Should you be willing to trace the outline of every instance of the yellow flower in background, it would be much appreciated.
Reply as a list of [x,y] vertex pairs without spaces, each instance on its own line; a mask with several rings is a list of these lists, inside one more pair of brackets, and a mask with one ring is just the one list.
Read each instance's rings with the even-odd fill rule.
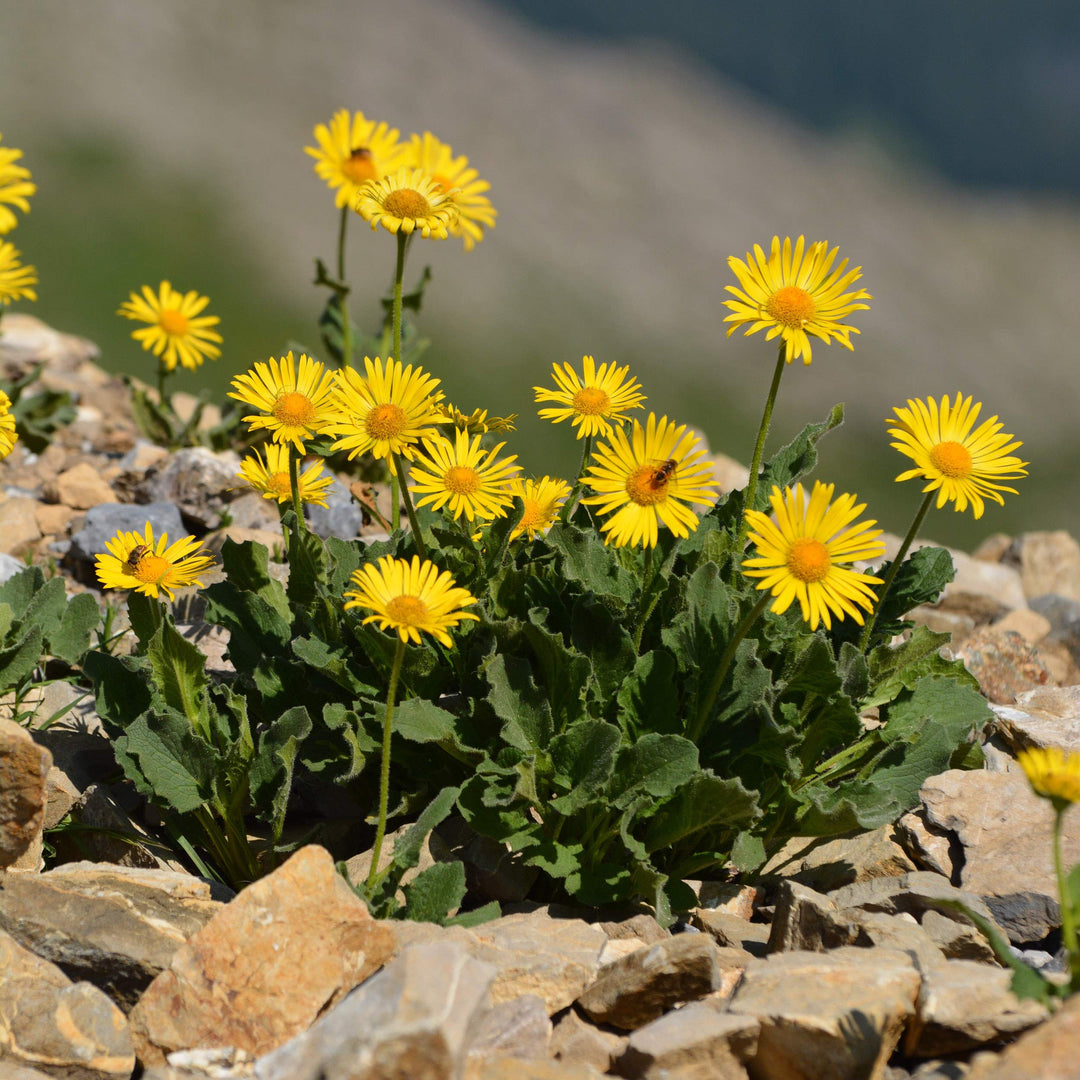
[[[289,448],[281,443],[272,442],[265,445],[265,459],[256,448],[243,459],[238,476],[245,480],[266,499],[275,499],[280,503],[290,502],[292,497],[289,470]],[[324,473],[324,463],[320,460],[298,475],[299,496],[302,503],[327,507],[326,494],[334,482],[333,476]]]
[[305,147],[305,152],[316,159],[314,169],[335,193],[335,205],[340,208],[353,205],[360,188],[369,180],[379,180],[402,164],[409,147],[399,141],[399,130],[390,128],[385,122],[369,121],[361,111],[350,114],[348,108],[336,111],[328,125],[317,123],[313,132],[319,147]]
[[831,629],[833,613],[841,621],[847,614],[862,626],[865,618],[859,608],[871,611],[877,596],[871,586],[882,583],[882,579],[855,571],[841,564],[880,558],[884,553],[884,543],[878,539],[882,532],[873,520],[852,524],[865,508],[853,494],[844,494],[832,501],[835,485],[816,482],[808,500],[801,483],[782,492],[775,485],[770,499],[774,516],[755,510],[746,510],[751,540],[757,547],[757,556],[743,561],[743,569],[748,577],[761,579],[755,588],[770,591],[776,599],[770,609],[780,615],[798,598],[803,618],[814,631],[821,622]]
[[132,589],[156,600],[160,592],[173,600],[173,590],[191,585],[202,586],[197,576],[214,564],[214,558],[199,547],[199,542],[192,535],[168,545],[167,532],[155,541],[151,524],[147,522],[143,536],[136,532],[121,532],[105,543],[109,552],[96,555],[96,576],[104,588]]
[[37,301],[37,295],[34,287],[38,282],[36,267],[21,264],[19,260],[20,252],[9,242],[0,242],[0,305],[6,305],[14,300],[26,299]]
[[659,420],[650,412],[645,426],[635,419],[630,438],[621,427],[613,429],[610,444],[600,443],[583,478],[585,484],[598,494],[582,499],[583,504],[597,506],[599,514],[613,514],[601,527],[607,543],[617,546],[631,545],[651,547],[657,544],[659,524],[667,527],[678,537],[686,537],[698,527],[698,517],[686,504],[713,505],[718,487],[698,438],[684,425],[677,425],[663,417]]
[[453,424],[458,429],[473,435],[484,434],[488,432],[514,432],[517,414],[510,414],[505,417],[488,416],[488,410],[476,409],[471,414],[466,414],[449,402],[443,401],[438,404],[437,409],[446,422]]
[[434,564],[415,555],[411,560],[382,556],[376,565],[369,562],[352,573],[351,580],[358,590],[345,592],[345,610],[361,606],[374,612],[363,620],[364,625],[377,620],[380,630],[395,629],[403,642],[421,643],[420,632],[429,633],[448,648],[454,644],[446,630],[456,627],[463,619],[478,620],[478,616],[462,609],[478,601],[467,590],[457,586],[449,571],[440,572]]
[[340,370],[333,396],[334,416],[326,428],[327,433],[338,437],[332,449],[349,451],[350,459],[368,451],[378,458],[390,459],[393,453],[410,457],[420,439],[437,437],[439,432],[436,426],[445,419],[438,405],[443,395],[437,390],[440,380],[411,365],[405,366],[389,357],[385,365],[377,356],[374,361],[365,356],[366,378],[352,367]]
[[233,379],[231,384],[235,389],[228,396],[261,410],[261,414],[242,417],[252,431],[264,429],[270,432],[275,443],[292,443],[300,454],[304,453],[304,441],[320,433],[332,419],[331,400],[334,377],[321,363],[301,353],[298,369],[291,350],[285,357],[257,363],[248,372]]
[[834,339],[851,350],[850,334],[860,332],[840,321],[856,310],[868,310],[868,305],[860,301],[873,299],[864,289],[847,291],[861,276],[861,266],[847,271],[848,259],[833,268],[839,248],[829,249],[826,241],[814,242],[806,248],[804,237],[800,235],[793,250],[790,237],[784,239],[782,248],[779,237],[774,237],[768,258],[758,244],[743,260],[731,255],[727,261],[739,281],[739,287],[725,286],[737,299],[723,302],[734,312],[723,321],[732,323],[727,332],[729,337],[737,329],[748,324],[746,336],[768,327],[766,341],[782,336],[787,364],[802,356],[806,365],[811,363],[810,335],[828,343]]
[[6,393],[0,390],[0,459],[7,457],[13,449],[18,438],[15,418],[11,412],[11,401]]
[[583,374],[580,378],[569,363],[553,365],[553,376],[558,387],[557,391],[534,386],[535,402],[555,401],[560,407],[539,410],[539,417],[558,423],[568,418],[577,429],[577,439],[600,434],[611,438],[614,424],[621,424],[627,420],[629,410],[639,408],[646,398],[640,391],[640,383],[629,375],[629,366],[604,363],[597,370],[592,355],[583,357]]
[[413,134],[403,165],[423,169],[443,193],[449,195],[458,212],[457,217],[450,226],[450,235],[463,237],[465,250],[470,251],[482,240],[485,228],[494,228],[497,213],[485,193],[490,190],[490,184],[480,178],[476,169],[469,167],[468,158],[463,155],[454,158],[452,148],[428,131],[421,136]]
[[358,192],[352,205],[354,210],[375,229],[380,225],[389,232],[411,234],[417,231],[423,238],[446,239],[451,225],[457,218],[458,211],[451,199],[428,174],[419,169],[402,168],[380,180],[367,182]]
[[425,440],[410,469],[410,492],[426,496],[416,502],[417,507],[429,504],[437,511],[447,506],[457,520],[463,513],[470,523],[476,518],[491,520],[503,516],[514,500],[507,492],[507,484],[521,468],[516,462],[516,455],[501,460],[497,458],[505,442],[486,452],[480,446],[481,436],[470,437],[466,431],[455,431],[453,441],[443,437]]
[[149,324],[133,331],[131,336],[162,361],[167,371],[174,371],[178,363],[195,372],[207,358],[215,359],[221,355],[222,336],[212,328],[220,323],[219,317],[202,314],[210,300],[193,290],[183,294],[173,288],[168,281],[162,281],[156,294],[149,286],[142,286],[142,295],[132,292],[129,299],[122,304],[116,314]]
[[522,517],[511,533],[509,539],[513,540],[527,533],[530,540],[550,527],[572,489],[568,483],[560,479],[545,476],[538,479],[528,479],[514,478],[507,489],[512,496],[523,500],[524,510]]
[[23,155],[23,151],[13,148],[0,146],[0,235],[4,235],[16,227],[18,220],[15,215],[8,207],[12,205],[26,214],[30,209],[28,198],[37,192],[36,185],[31,182],[31,171],[23,166],[15,164]]
[[1059,810],[1069,804],[1080,802],[1080,753],[1068,752],[1059,747],[1032,748],[1019,752],[1017,759],[1035,793],[1052,801]]
[[958,512],[964,511],[970,502],[976,520],[984,513],[984,498],[1003,504],[1002,492],[1017,494],[1015,489],[997,482],[1027,476],[1026,463],[1011,453],[1023,444],[1011,435],[1000,433],[1003,426],[995,415],[972,430],[983,405],[958,392],[953,403],[946,394],[939,403],[934,398],[907,400],[907,408],[894,407],[895,417],[887,420],[889,434],[899,441],[889,444],[913,460],[917,466],[896,477],[897,482],[915,478],[928,480],[922,492],[938,491],[936,505],[939,509],[951,500]]

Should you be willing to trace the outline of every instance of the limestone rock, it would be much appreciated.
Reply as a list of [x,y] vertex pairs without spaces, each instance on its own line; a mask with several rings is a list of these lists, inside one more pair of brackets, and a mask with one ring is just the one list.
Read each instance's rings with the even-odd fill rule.
[[569,1009],[554,1027],[550,1043],[550,1052],[553,1058],[570,1063],[589,1065],[602,1073],[607,1072],[616,1058],[620,1056],[629,1041],[627,1037],[605,1026],[592,1024],[582,1018],[576,1009]]
[[794,879],[819,891],[826,893],[845,885],[875,877],[897,877],[917,868],[897,842],[891,826],[883,826],[868,832],[828,839],[797,837],[790,840],[766,863],[761,872],[765,878],[773,875]]
[[256,1080],[454,1080],[460,1075],[468,1044],[485,1009],[488,988],[494,977],[494,969],[471,958],[459,944],[414,945],[323,1016],[311,1027],[256,1063]]
[[783,881],[780,887],[771,928],[767,951],[771,953],[798,950],[824,951],[865,942],[857,924],[842,913],[835,901],[797,882]]
[[501,1057],[523,1059],[540,1059],[547,1058],[552,1029],[545,1002],[535,995],[525,995],[514,1000],[501,1003],[488,1010],[478,1021],[468,1048],[469,1061]]
[[1014,706],[992,706],[995,716],[994,727],[1015,751],[1035,747],[1059,746],[1069,751],[1080,751],[1080,686],[1042,687],[1019,694]]
[[82,462],[62,472],[52,481],[46,481],[43,487],[43,498],[50,503],[58,503],[72,510],[88,511],[91,507],[101,504],[118,502],[116,495],[94,466],[87,461]]
[[770,935],[770,925],[763,923],[757,923],[722,911],[703,908],[696,908],[691,914],[692,925],[713,937],[719,946],[724,947],[741,949],[755,956],[765,955]]
[[965,1080],[1072,1080],[1077,1074],[1077,1048],[1080,1044],[1080,996],[1073,996],[1062,1005],[1051,1019],[1023,1035],[998,1056],[987,1055],[975,1059]]
[[52,764],[52,757],[48,750],[38,745],[24,728],[10,720],[0,718],[0,867],[10,866],[36,846],[33,856],[35,865],[39,854],[46,803],[46,779]]
[[931,871],[951,880],[954,870],[952,846],[948,833],[927,823],[924,809],[921,807],[902,816],[896,824],[895,829],[899,841],[920,870]]
[[679,1003],[696,1000],[720,988],[721,974],[718,948],[709,936],[702,934],[682,934],[639,950],[607,966],[578,999],[578,1005],[594,1022],[607,1023],[624,1030],[635,1030]]
[[132,1033],[141,1061],[160,1064],[169,1051],[196,1046],[233,1046],[257,1054],[269,1052],[303,1030],[388,960],[394,948],[393,932],[372,918],[365,907],[335,870],[333,859],[323,848],[308,845],[271,874],[246,888],[175,953],[169,967],[152,982],[131,1014]]
[[1026,597],[1032,598],[1050,594],[1055,594],[1080,601],[1080,544],[1065,531],[1025,533],[1020,539],[1020,571],[1022,586]]
[[878,1080],[909,1019],[913,1016],[921,979],[907,954],[884,949],[840,948],[827,953],[787,952],[751,961],[729,1007],[730,1013],[756,1018],[760,1024],[758,1047],[752,1066],[754,1076],[795,1080]]
[[0,499],[0,553],[21,557],[27,554],[41,538],[42,534],[37,522],[37,499],[25,496],[17,495]]
[[1020,634],[1029,644],[1037,645],[1049,635],[1052,629],[1052,625],[1046,617],[1031,609],[1012,610],[992,624],[992,630],[999,632],[1009,630]]
[[1050,672],[1038,655],[1037,651],[1016,632],[985,629],[970,635],[957,651],[957,657],[963,660],[969,671],[978,680],[981,692],[992,702],[999,704],[1012,704],[1018,694],[1050,682]]
[[703,882],[698,885],[696,890],[700,907],[735,915],[748,920],[752,919],[758,902],[763,894],[763,890],[757,886],[709,882]]
[[179,450],[150,470],[142,484],[137,489],[137,496],[144,502],[175,504],[187,520],[204,530],[216,527],[226,506],[246,485],[238,477],[240,466],[239,456],[231,451],[214,452],[204,447],[192,447]]
[[136,1063],[128,1026],[123,1014],[101,991],[87,983],[72,983],[58,968],[25,949],[0,930],[0,1060],[0,1073],[7,1078],[7,1064],[46,1068],[49,1075],[78,1080],[128,1080]]
[[596,925],[607,935],[609,941],[631,939],[636,940],[644,944],[653,944],[671,936],[669,931],[662,927],[653,916],[642,913],[618,922],[602,922]]
[[66,864],[44,874],[9,878],[0,891],[0,926],[25,947],[60,967],[71,979],[91,982],[107,993],[122,1008],[129,1011],[141,993],[169,963],[175,952],[223,906],[211,899],[209,886],[198,878],[168,871],[139,869],[82,862]]
[[601,1074],[588,1065],[555,1061],[528,1061],[503,1058],[499,1058],[471,1064],[465,1072],[464,1080],[601,1080]]

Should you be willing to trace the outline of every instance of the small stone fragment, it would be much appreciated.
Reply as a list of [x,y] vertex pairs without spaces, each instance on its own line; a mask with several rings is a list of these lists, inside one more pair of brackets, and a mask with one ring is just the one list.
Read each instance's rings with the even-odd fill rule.
[[1013,706],[992,706],[995,716],[994,727],[1014,750],[1038,747],[1058,746],[1068,751],[1080,751],[1080,686],[1042,687],[1019,694]]

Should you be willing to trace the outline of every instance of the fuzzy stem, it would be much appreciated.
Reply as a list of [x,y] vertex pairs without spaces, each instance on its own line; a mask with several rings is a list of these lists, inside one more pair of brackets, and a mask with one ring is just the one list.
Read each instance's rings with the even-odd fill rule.
[[383,842],[385,835],[388,810],[392,720],[398,683],[405,652],[405,643],[399,636],[389,683],[386,712],[383,725],[378,820],[370,867],[366,887],[369,897],[374,887],[378,876],[378,867]]
[[739,554],[744,548],[748,531],[747,511],[754,508],[762,457],[781,378],[786,365],[785,356],[785,344],[781,343],[771,385],[759,429],[751,463],[747,488],[745,494],[742,518],[735,550]]
[[568,522],[572,514],[583,486],[583,478],[592,450],[593,438],[590,434],[584,437],[583,455],[573,487],[559,515],[560,520]]
[[[420,527],[407,485],[407,481],[400,455],[392,454],[393,461],[397,480],[400,485],[401,493],[405,503],[406,512],[418,554],[422,560],[427,558],[426,548],[422,536]],[[395,497],[395,506],[398,501]]]
[[289,476],[293,507],[297,520],[297,535],[307,528],[303,510],[303,503],[300,495],[299,478],[299,468],[300,452],[296,449],[295,444],[290,443],[289,450]]
[[655,579],[659,571],[659,566],[654,567],[655,553],[654,547],[650,546],[645,549],[645,558],[642,581],[642,593],[638,619],[633,634],[633,641],[635,653],[639,653],[641,640],[645,624],[654,609],[659,598],[659,592],[650,598],[650,593],[655,583]]

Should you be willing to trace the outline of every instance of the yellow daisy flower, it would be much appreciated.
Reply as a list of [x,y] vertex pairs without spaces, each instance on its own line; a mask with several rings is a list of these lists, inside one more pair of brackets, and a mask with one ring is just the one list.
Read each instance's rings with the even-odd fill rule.
[[899,426],[889,428],[889,434],[898,440],[890,445],[914,461],[916,466],[896,477],[897,482],[917,477],[928,480],[923,493],[938,490],[936,505],[939,510],[948,501],[954,502],[956,511],[963,512],[970,502],[975,518],[980,518],[984,511],[984,497],[1003,505],[1002,492],[1017,494],[1015,490],[996,481],[1027,476],[1026,463],[1011,453],[1023,444],[1011,435],[999,433],[1003,426],[995,415],[971,431],[983,406],[958,392],[952,404],[946,394],[939,404],[934,398],[907,400],[907,408],[894,408],[895,417],[885,422]]
[[459,215],[456,206],[433,179],[421,169],[402,168],[378,181],[370,181],[361,188],[352,204],[357,213],[375,229],[380,225],[393,234],[418,232],[423,238],[446,239],[450,227]]
[[870,612],[877,597],[870,585],[882,583],[882,579],[855,571],[840,564],[880,558],[885,552],[875,520],[851,524],[865,508],[853,494],[844,494],[832,502],[835,485],[816,482],[808,501],[801,483],[782,492],[775,485],[770,499],[774,516],[755,510],[746,510],[751,540],[757,547],[757,556],[741,563],[748,577],[762,579],[755,588],[770,591],[776,599],[770,610],[780,615],[798,598],[804,619],[814,631],[820,622],[831,629],[831,613],[841,620],[848,614],[861,626],[865,620],[859,606]]
[[861,276],[861,266],[847,272],[848,259],[844,260],[833,270],[838,248],[829,249],[826,241],[814,242],[806,249],[804,237],[800,235],[793,250],[790,237],[785,238],[782,248],[779,237],[774,237],[768,259],[759,245],[742,260],[733,256],[728,259],[729,266],[739,280],[739,287],[725,286],[737,299],[723,302],[734,312],[723,321],[732,323],[727,332],[729,336],[740,327],[750,323],[746,336],[768,327],[766,340],[783,337],[786,363],[802,356],[808,366],[812,361],[809,334],[827,343],[834,339],[851,350],[850,334],[860,331],[839,321],[856,310],[868,310],[868,305],[860,301],[873,299],[864,289],[846,292]]
[[28,214],[30,209],[28,197],[36,193],[36,185],[31,182],[31,172],[23,166],[15,164],[23,155],[21,150],[8,147],[0,147],[0,235],[4,235],[14,229],[18,223],[15,215],[7,206],[13,206]]
[[26,299],[37,301],[37,295],[34,287],[38,282],[36,267],[25,266],[19,262],[20,252],[9,242],[0,242],[0,305],[6,305],[13,300]]
[[658,422],[654,413],[649,413],[645,427],[635,419],[630,438],[622,428],[613,428],[610,444],[600,443],[583,479],[585,484],[598,494],[582,499],[583,504],[597,506],[599,514],[613,514],[602,526],[606,544],[653,547],[657,544],[659,523],[665,525],[678,537],[686,537],[698,527],[698,516],[683,503],[711,506],[717,496],[717,482],[711,478],[711,471],[697,437],[683,425],[676,425],[664,416]]
[[583,358],[583,377],[579,378],[569,363],[553,365],[553,376],[559,390],[534,387],[535,402],[554,401],[563,407],[539,410],[539,417],[558,423],[569,418],[577,429],[577,439],[598,434],[611,438],[614,423],[620,424],[628,420],[627,411],[640,407],[647,398],[640,392],[640,382],[628,376],[629,366],[603,363],[597,371],[592,355]]
[[550,527],[571,490],[570,485],[563,480],[545,476],[538,479],[528,479],[514,478],[507,489],[513,497],[522,499],[524,504],[523,516],[511,533],[509,539],[513,540],[527,533],[530,540]]
[[1060,810],[1067,804],[1080,802],[1080,754],[1066,751],[1059,747],[1032,748],[1019,752],[1017,759],[1035,793],[1052,801]]
[[15,418],[11,411],[11,401],[6,393],[0,390],[0,459],[7,457],[13,449],[18,438]]
[[514,500],[507,492],[507,484],[521,468],[516,462],[516,455],[500,460],[496,457],[506,443],[501,443],[486,453],[480,446],[481,436],[470,437],[466,431],[455,431],[453,443],[448,438],[426,439],[411,468],[410,492],[426,496],[416,502],[417,506],[429,504],[437,511],[448,505],[456,521],[463,513],[471,523],[477,517],[488,520],[503,516]]
[[345,610],[361,606],[375,612],[363,620],[364,625],[377,620],[380,630],[395,629],[402,642],[420,643],[420,632],[428,632],[448,648],[454,644],[446,630],[456,627],[464,618],[478,621],[479,616],[461,609],[478,602],[466,589],[458,587],[448,571],[440,572],[432,562],[413,556],[411,561],[384,556],[378,560],[378,565],[367,563],[352,573],[351,580],[358,590],[345,592]]
[[195,372],[207,358],[215,359],[221,355],[222,336],[212,328],[220,323],[219,317],[201,314],[209,303],[209,298],[192,290],[182,295],[167,281],[162,281],[156,294],[147,284],[142,287],[142,295],[132,292],[129,299],[122,304],[116,314],[149,324],[132,332],[132,337],[161,360],[168,372],[174,371],[178,363]]
[[373,361],[365,356],[366,379],[356,369],[346,368],[340,371],[333,395],[335,415],[326,428],[327,433],[338,437],[333,450],[348,450],[350,459],[370,451],[375,457],[390,460],[393,453],[411,458],[413,449],[421,438],[434,438],[440,434],[435,424],[446,422],[438,404],[442,394],[436,390],[440,380],[411,365],[405,366],[389,357],[385,365],[378,357]]
[[161,591],[172,601],[173,590],[191,585],[203,587],[197,576],[214,563],[213,557],[199,547],[199,542],[191,535],[168,546],[168,535],[163,533],[155,542],[151,524],[147,522],[143,536],[136,532],[122,532],[105,543],[109,552],[96,555],[96,576],[104,588],[133,589],[155,600]]
[[347,108],[336,111],[328,125],[318,123],[313,130],[318,147],[305,147],[305,152],[317,160],[313,168],[335,193],[335,205],[340,208],[353,205],[360,189],[368,180],[380,180],[400,165],[409,146],[399,142],[399,130],[390,128],[385,122],[370,121],[359,110],[351,115]]
[[[284,444],[271,442],[265,446],[265,460],[257,448],[243,459],[238,476],[246,481],[267,499],[275,499],[280,503],[291,502],[291,485],[289,471],[289,450]],[[324,463],[320,460],[298,475],[298,486],[301,502],[327,507],[326,494],[333,484],[335,478],[324,474]]]
[[233,379],[231,385],[236,388],[228,396],[261,410],[263,415],[250,415],[242,418],[251,431],[267,429],[277,443],[292,443],[300,454],[304,453],[304,441],[322,431],[332,418],[331,401],[334,377],[323,364],[302,353],[299,359],[299,371],[291,351],[281,359],[270,358],[268,363],[256,362],[253,369]]
[[443,401],[437,405],[437,410],[447,423],[451,423],[460,430],[476,435],[491,432],[514,432],[517,414],[510,414],[505,417],[488,416],[487,410],[477,409],[467,415],[451,403]]
[[485,192],[490,191],[490,183],[479,178],[477,170],[469,167],[468,158],[463,155],[454,158],[452,148],[428,131],[421,136],[413,134],[404,165],[422,169],[444,194],[449,195],[458,212],[458,216],[450,226],[450,235],[463,237],[465,250],[470,251],[482,240],[484,228],[493,228],[497,214]]

